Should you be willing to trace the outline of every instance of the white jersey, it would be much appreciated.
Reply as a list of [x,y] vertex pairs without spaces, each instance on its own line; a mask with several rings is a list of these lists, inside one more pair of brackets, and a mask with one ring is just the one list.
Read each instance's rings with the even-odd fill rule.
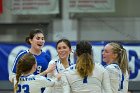
[[123,88],[121,89],[121,93],[128,93],[128,88],[129,76],[128,71],[126,71],[126,75],[125,73],[123,83]]
[[128,89],[128,83],[129,77],[128,73],[125,75],[123,75],[121,70],[119,66],[116,64],[111,64],[105,67],[107,70],[109,74],[111,84],[111,88],[113,93],[127,93]]
[[63,74],[62,78],[66,78],[67,80],[66,84],[67,83],[68,84],[66,88],[65,86],[65,90],[69,90],[68,91],[63,93],[112,93],[110,83],[108,72],[107,73],[106,69],[98,64],[95,64],[95,68],[94,68],[92,76],[85,77],[84,79],[79,76],[76,70],[70,71],[64,75]]
[[[59,73],[64,73],[70,70],[71,70],[75,69],[75,65],[73,61],[72,63],[70,60],[69,65],[69,67],[67,68],[65,68],[59,59],[53,59],[55,60],[51,60],[49,63],[49,67],[51,63],[52,64],[56,64],[56,68],[53,73],[53,75],[51,74],[47,74],[47,77],[52,79]],[[63,92],[62,88],[63,90],[63,86],[56,86],[52,87],[47,88],[49,87],[47,87],[44,92],[45,93],[63,93],[62,90]],[[63,81],[63,80],[62,79],[62,81]],[[64,93],[65,93],[65,92],[64,91]]]
[[[32,74],[28,76],[21,76],[19,79],[18,88],[17,93],[42,93],[41,88],[47,87],[51,87],[55,85],[55,86],[59,86],[62,84],[59,82],[56,81],[58,80],[53,80],[53,81],[49,79],[48,79],[45,77],[38,75],[34,75]],[[14,86],[16,84],[16,80],[14,77],[15,81],[14,79]]]

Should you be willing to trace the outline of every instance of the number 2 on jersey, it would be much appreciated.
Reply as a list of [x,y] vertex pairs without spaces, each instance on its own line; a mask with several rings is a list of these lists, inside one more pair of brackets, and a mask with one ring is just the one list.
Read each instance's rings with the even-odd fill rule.
[[22,89],[24,92],[25,93],[30,93],[29,90],[29,85],[25,84],[27,85],[22,85],[18,84],[18,88],[17,93],[21,93]]

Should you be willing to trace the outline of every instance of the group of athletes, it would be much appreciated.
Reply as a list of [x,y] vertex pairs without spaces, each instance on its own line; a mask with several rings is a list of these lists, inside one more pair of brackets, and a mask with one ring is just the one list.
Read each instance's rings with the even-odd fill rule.
[[91,44],[87,41],[81,41],[77,42],[76,47],[75,55],[76,57],[76,62],[74,62],[70,59],[70,55],[72,51],[70,41],[67,39],[60,39],[56,44],[56,49],[58,54],[57,58],[51,60],[51,59],[50,55],[46,52],[42,51],[42,47],[44,46],[45,41],[43,32],[39,29],[35,29],[30,32],[30,33],[28,37],[26,38],[26,42],[31,46],[28,50],[24,50],[19,53],[15,59],[12,70],[13,73],[9,75],[9,80],[13,83],[14,87],[14,93],[127,93],[128,89],[129,73],[128,66],[127,55],[126,51],[121,44],[115,42],[111,42],[106,45],[105,45],[104,49],[102,53],[103,60],[107,65],[103,66],[99,63],[94,62],[94,56],[93,58],[94,53],[93,53]]

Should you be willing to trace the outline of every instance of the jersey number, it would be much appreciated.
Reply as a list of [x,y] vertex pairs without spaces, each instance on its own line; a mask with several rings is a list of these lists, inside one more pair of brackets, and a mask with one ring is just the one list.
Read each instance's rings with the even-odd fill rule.
[[42,66],[37,66],[37,73],[41,73]]
[[20,85],[19,83],[17,93],[20,93],[23,89],[24,93],[30,93],[29,90],[29,85]]

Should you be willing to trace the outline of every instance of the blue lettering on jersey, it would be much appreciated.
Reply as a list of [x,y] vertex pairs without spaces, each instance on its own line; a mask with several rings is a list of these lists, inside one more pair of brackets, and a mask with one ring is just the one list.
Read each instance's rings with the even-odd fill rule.
[[22,85],[18,84],[18,88],[17,93],[21,93],[22,89],[24,92],[25,93],[30,93],[29,90],[29,85],[28,84]]
[[29,78],[25,77],[22,77],[21,76],[20,81],[30,81],[35,80],[35,77],[30,77],[32,78],[27,77]]

